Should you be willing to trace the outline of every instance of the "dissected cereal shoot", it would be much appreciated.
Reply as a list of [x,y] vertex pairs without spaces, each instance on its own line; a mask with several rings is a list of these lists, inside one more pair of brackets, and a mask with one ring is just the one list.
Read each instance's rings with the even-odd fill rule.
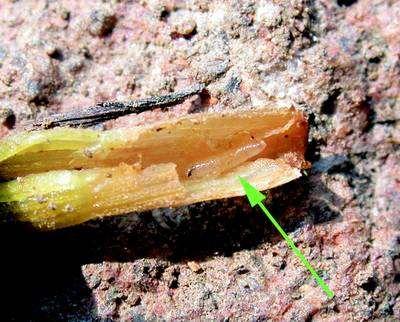
[[74,225],[94,218],[162,207],[177,206],[207,200],[244,195],[237,176],[247,178],[259,189],[264,190],[283,184],[300,176],[300,169],[305,166],[304,156],[307,136],[307,123],[302,113],[293,109],[281,110],[264,110],[238,111],[233,112],[197,114],[134,128],[124,128],[106,131],[98,131],[87,129],[60,128],[22,133],[9,137],[0,142],[0,177],[8,182],[0,183],[0,206],[17,219],[43,229],[50,229]]

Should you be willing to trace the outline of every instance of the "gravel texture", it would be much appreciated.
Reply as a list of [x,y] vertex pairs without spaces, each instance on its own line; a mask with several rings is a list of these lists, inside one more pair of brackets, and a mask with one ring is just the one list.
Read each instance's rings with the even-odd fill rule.
[[2,263],[0,271],[2,289],[1,314],[5,320],[44,321],[66,320],[73,321],[226,319],[302,321],[337,321],[400,320],[400,314],[400,31],[400,2],[392,0],[357,0],[167,1],[5,1],[0,2],[0,137],[19,130],[26,121],[52,113],[85,107],[104,100],[121,100],[165,93],[199,82],[208,83],[207,92],[165,112],[157,111],[122,118],[108,123],[105,127],[132,126],[163,118],[212,109],[219,110],[275,104],[283,107],[293,105],[309,114],[310,130],[308,158],[314,165],[305,177],[269,192],[268,207],[337,295],[332,301],[328,299],[270,224],[242,198],[199,204],[174,210],[167,209],[94,221],[72,228],[50,233],[33,233],[16,225],[0,226]]

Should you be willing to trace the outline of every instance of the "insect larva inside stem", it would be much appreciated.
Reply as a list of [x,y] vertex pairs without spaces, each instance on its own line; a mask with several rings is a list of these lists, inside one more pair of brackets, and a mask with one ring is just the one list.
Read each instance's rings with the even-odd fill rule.
[[225,152],[197,162],[189,167],[187,174],[188,178],[194,179],[214,177],[241,164],[262,152],[266,145],[264,141],[258,140],[259,141],[254,141],[230,150]]

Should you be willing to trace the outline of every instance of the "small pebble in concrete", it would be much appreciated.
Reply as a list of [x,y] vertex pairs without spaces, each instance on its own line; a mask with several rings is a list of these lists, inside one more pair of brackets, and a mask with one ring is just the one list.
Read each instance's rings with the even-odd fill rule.
[[107,9],[96,9],[91,12],[90,17],[89,27],[88,28],[91,35],[101,37],[110,34],[113,30],[117,22],[117,19],[115,15],[111,10]]

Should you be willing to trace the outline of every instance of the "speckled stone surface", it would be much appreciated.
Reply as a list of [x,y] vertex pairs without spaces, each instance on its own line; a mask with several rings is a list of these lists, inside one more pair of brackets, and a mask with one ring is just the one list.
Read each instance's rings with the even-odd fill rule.
[[55,112],[82,108],[104,100],[121,100],[165,93],[198,82],[205,82],[209,91],[167,111],[156,111],[126,117],[107,123],[106,127],[132,126],[187,113],[268,105],[293,106],[306,112],[310,121],[310,135],[307,156],[314,166],[303,178],[269,192],[268,207],[337,295],[332,301],[328,299],[270,224],[242,198],[199,204],[174,210],[167,209],[106,219],[51,233],[35,233],[14,225],[0,226],[2,295],[0,314],[7,320],[129,321],[207,319],[211,320],[356,321],[400,319],[400,122],[400,1],[385,0],[181,1],[1,1],[0,6],[0,137],[19,130],[25,121]]

